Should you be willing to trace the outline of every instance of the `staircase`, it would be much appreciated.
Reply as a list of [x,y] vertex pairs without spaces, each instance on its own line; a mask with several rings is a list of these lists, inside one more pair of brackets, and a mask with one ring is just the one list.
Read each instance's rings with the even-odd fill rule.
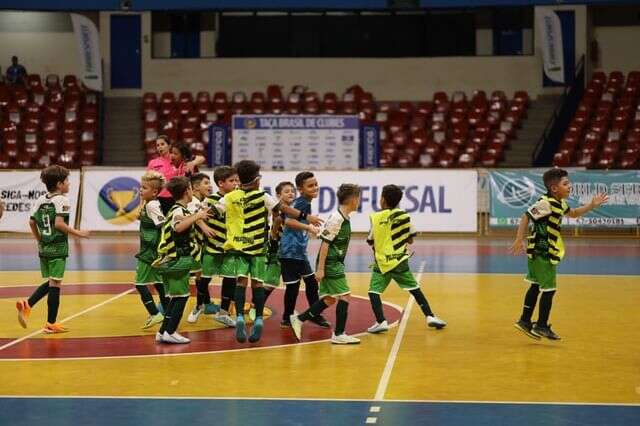
[[104,144],[103,155],[103,165],[110,166],[145,166],[145,160],[144,152],[141,145],[141,136],[142,132],[141,119],[141,100],[137,97],[121,97],[115,98],[105,98]]
[[500,167],[513,168],[532,167],[532,156],[536,146],[557,105],[560,95],[547,95],[545,96],[540,96],[535,100],[531,102],[527,112],[528,118],[522,121],[522,128],[517,131],[517,139],[511,143],[510,148],[505,153],[505,159],[500,165]]

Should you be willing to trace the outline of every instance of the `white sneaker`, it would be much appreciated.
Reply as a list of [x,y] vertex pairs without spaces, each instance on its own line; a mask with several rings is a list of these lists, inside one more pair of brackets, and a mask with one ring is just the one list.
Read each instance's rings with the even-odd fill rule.
[[442,329],[448,324],[443,320],[434,315],[435,316],[427,316],[427,323],[428,327],[432,327],[438,329]]
[[389,326],[386,320],[384,320],[384,321],[380,323],[376,323],[367,329],[368,332],[374,334],[383,332],[389,330]]
[[166,330],[162,336],[162,342],[166,343],[177,344],[183,344],[188,343],[191,341],[183,336],[176,332],[170,335]]
[[336,335],[332,333],[331,343],[334,344],[358,344],[360,343],[360,339],[350,336],[345,333],[336,336]]
[[300,342],[302,339],[302,321],[299,320],[298,315],[294,314],[295,315],[290,315],[290,319],[291,327],[295,335],[296,339]]
[[235,320],[232,319],[227,312],[223,311],[221,311],[214,315],[214,320],[226,326],[226,327],[233,328],[236,326]]
[[197,306],[189,313],[187,320],[187,322],[192,323],[196,323],[199,317],[204,311],[203,307]]
[[155,340],[157,342],[163,342],[163,334],[162,334],[158,331],[157,333],[156,331]]

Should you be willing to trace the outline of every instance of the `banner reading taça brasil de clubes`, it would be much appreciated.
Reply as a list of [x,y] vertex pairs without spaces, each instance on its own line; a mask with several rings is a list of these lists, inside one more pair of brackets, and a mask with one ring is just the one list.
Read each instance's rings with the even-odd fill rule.
[[[34,170],[32,171],[15,171],[3,173],[0,182],[0,198],[5,202],[5,211],[0,222],[0,231],[5,232],[30,232],[29,224],[30,213],[34,202],[42,195],[47,193],[46,187],[40,180],[40,170]],[[70,182],[70,190],[67,196],[69,198],[71,207],[70,224],[74,224],[77,210],[78,198],[80,183],[80,171],[71,171],[69,178]]]
[[[341,183],[356,183],[362,187],[361,211],[352,216],[352,229],[356,232],[367,232],[369,228],[369,214],[379,209],[379,200],[383,185],[393,183],[405,187],[405,195],[400,205],[411,214],[414,225],[419,232],[475,232],[477,228],[477,171],[406,171],[314,172],[320,184],[319,196],[312,204],[313,213],[325,218],[337,208],[336,190]],[[139,181],[144,169],[123,169],[119,170],[88,170],[84,171],[82,229],[93,230],[135,230],[139,227],[136,221],[140,206]],[[264,171],[262,175],[262,186],[270,193],[280,181],[294,181],[295,172],[274,172]]]
[[[563,224],[571,225],[609,227],[639,226],[640,222],[640,171],[572,171],[569,176],[572,186],[571,194],[567,202],[573,208],[589,203],[594,195],[599,192],[606,192],[609,196],[608,203],[580,218],[573,218],[565,217]],[[539,170],[525,170],[491,171],[490,176],[491,188],[490,224],[494,226],[514,226],[518,224],[522,215],[528,207],[537,200],[540,195],[546,192],[541,178],[545,170]]]

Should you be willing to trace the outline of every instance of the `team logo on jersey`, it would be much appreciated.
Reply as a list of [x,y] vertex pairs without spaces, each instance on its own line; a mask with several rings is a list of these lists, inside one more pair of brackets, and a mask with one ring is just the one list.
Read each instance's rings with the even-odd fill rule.
[[139,216],[140,209],[142,205],[139,190],[140,185],[138,181],[129,177],[118,177],[109,181],[101,188],[98,198],[98,210],[104,219],[115,225],[125,225],[136,221]]
[[534,182],[526,176],[521,178],[513,179],[508,179],[498,194],[498,200],[503,203],[513,208],[521,208],[529,205],[534,199],[536,195],[536,188]]
[[247,118],[246,120],[245,118],[245,127],[248,129],[253,129],[257,127],[257,122],[256,120],[251,118]]

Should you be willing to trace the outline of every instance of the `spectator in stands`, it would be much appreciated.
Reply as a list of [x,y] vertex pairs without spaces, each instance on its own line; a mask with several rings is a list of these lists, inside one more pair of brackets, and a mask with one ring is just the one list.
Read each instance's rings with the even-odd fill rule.
[[23,84],[27,74],[27,72],[24,66],[18,63],[18,57],[14,55],[11,59],[13,64],[7,69],[6,74],[7,82],[11,84]]
[[[205,158],[200,155],[192,156],[189,147],[183,143],[179,143],[169,144],[169,138],[164,135],[160,135],[156,141],[156,146],[158,157],[149,161],[147,169],[156,171],[162,174],[167,182],[173,177],[178,176],[188,176],[195,172],[198,166],[205,163]],[[165,187],[158,196],[163,212],[166,215],[175,202],[168,190]]]

